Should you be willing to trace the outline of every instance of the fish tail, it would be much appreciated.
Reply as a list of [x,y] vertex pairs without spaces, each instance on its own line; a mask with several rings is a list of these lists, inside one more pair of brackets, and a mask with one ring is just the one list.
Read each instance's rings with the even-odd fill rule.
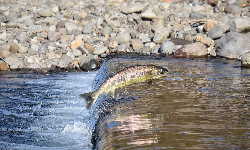
[[88,92],[90,93],[86,93],[79,95],[83,98],[84,98],[87,104],[87,109],[89,109],[92,105],[94,100],[92,96],[92,92]]

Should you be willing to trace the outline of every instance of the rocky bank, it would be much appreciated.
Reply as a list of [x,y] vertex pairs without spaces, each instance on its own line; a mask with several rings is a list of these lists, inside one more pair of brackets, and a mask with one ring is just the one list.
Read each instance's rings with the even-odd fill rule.
[[250,62],[249,58],[250,48],[250,11],[249,0],[94,0],[55,0],[51,1],[47,0],[32,0],[28,1],[24,0],[0,0],[0,70],[25,69],[23,68],[32,69],[52,70],[57,68],[89,70],[98,68],[103,59],[112,53],[140,53],[150,55],[164,54],[165,55],[172,55],[177,58],[181,57],[188,58],[212,56],[217,57],[223,57],[241,60],[243,66],[249,67]]

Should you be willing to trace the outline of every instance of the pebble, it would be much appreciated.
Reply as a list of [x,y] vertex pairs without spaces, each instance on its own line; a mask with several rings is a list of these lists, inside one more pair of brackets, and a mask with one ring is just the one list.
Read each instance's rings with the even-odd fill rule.
[[71,49],[73,50],[76,49],[83,44],[83,41],[81,40],[76,40],[72,41],[70,45],[71,45]]
[[134,13],[139,12],[141,12],[146,6],[144,4],[140,3],[137,3],[129,5],[128,6],[122,9],[122,12],[126,14]]
[[167,41],[163,42],[160,48],[160,53],[165,54],[172,54],[173,53],[175,48],[175,44],[171,41]]
[[154,39],[153,37],[153,42],[158,43],[156,44],[161,43],[166,40],[169,35],[171,31],[171,30],[162,26],[158,28],[155,32]]
[[16,56],[18,55],[13,54],[8,57],[3,60],[8,64],[8,65],[10,69],[13,69],[24,68],[24,64],[23,60],[18,57]]
[[97,46],[97,48],[96,46],[93,52],[94,55],[99,55],[107,51],[108,49],[105,47],[101,46]]
[[0,49],[0,58],[5,58],[10,56],[11,54],[11,52],[10,51],[6,49],[2,49],[1,51]]
[[212,42],[212,39],[211,38],[201,34],[200,34],[196,36],[196,42],[201,42],[207,46],[210,46]]
[[53,15],[53,10],[49,7],[42,9],[38,12],[40,16],[44,17],[48,17]]
[[86,34],[91,34],[93,31],[93,25],[94,24],[90,23],[86,25],[85,25],[82,30],[83,33]]
[[112,41],[110,42],[109,43],[109,47],[113,49],[117,48],[118,44],[118,41]]
[[19,45],[17,43],[13,42],[10,46],[9,51],[12,53],[16,53],[18,51],[19,47]]
[[137,39],[132,39],[132,46],[135,51],[137,51],[143,48],[144,46],[143,42],[141,40]]
[[68,54],[63,54],[61,58],[59,59],[58,66],[61,68],[68,68],[73,59],[71,59],[73,58],[67,55]]
[[61,33],[59,32],[51,31],[49,32],[48,33],[48,39],[50,42],[54,42],[60,39],[61,37]]
[[213,39],[213,40],[218,39],[222,37],[224,33],[224,31],[223,27],[219,25],[220,26],[213,27],[213,28],[209,30],[208,35],[209,37]]
[[77,25],[73,24],[75,23],[70,22],[66,22],[65,25],[65,29],[66,27],[67,34],[74,34],[77,30]]
[[88,43],[84,43],[84,48],[86,48],[87,49],[89,54],[93,54],[93,52],[95,48]]
[[151,20],[157,17],[155,13],[153,12],[151,11],[153,10],[147,10],[141,14],[142,16],[142,18],[148,19],[152,19]]
[[28,48],[24,46],[20,46],[18,50],[19,53],[24,54],[28,52]]
[[123,44],[128,42],[132,39],[131,38],[130,34],[126,32],[127,33],[121,33],[117,35],[116,40],[117,40],[119,44]]
[[9,65],[8,67],[7,63],[3,62],[5,61],[0,60],[0,71],[5,71],[9,69]]

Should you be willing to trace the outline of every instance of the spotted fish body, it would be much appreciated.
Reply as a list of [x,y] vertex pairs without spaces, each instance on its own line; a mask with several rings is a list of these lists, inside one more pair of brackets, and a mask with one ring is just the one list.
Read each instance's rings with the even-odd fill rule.
[[156,79],[164,75],[167,71],[167,69],[158,66],[150,65],[147,65],[143,66],[137,66],[129,67],[117,73],[117,74],[110,78],[105,82],[94,92],[82,94],[81,96],[86,100],[87,104],[87,109],[89,109],[92,105],[92,104],[96,102],[97,98],[102,94],[106,94],[113,93],[117,89],[125,86],[142,82],[145,82],[154,79]]

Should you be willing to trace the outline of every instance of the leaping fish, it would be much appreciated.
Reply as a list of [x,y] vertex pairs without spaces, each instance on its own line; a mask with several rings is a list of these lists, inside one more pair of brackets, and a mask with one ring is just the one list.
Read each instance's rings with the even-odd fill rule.
[[95,103],[97,99],[101,94],[105,94],[114,93],[115,90],[122,87],[129,85],[138,83],[143,82],[149,81],[150,80],[159,78],[168,72],[169,71],[165,68],[157,66],[151,65],[145,65],[141,66],[134,66],[126,68],[123,70],[119,72],[112,77],[105,81],[96,91],[88,93],[83,94],[79,95],[84,98],[86,100],[87,104],[87,109],[88,109]]

